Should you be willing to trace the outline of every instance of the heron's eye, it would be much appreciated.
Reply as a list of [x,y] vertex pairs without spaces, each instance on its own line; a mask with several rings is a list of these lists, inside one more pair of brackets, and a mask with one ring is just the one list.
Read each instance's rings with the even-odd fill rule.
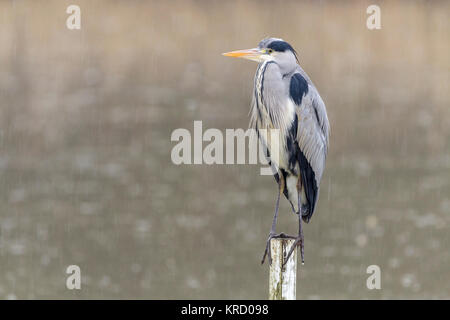
[[273,52],[273,49],[269,49],[271,48],[267,49],[267,53],[270,54],[274,53]]

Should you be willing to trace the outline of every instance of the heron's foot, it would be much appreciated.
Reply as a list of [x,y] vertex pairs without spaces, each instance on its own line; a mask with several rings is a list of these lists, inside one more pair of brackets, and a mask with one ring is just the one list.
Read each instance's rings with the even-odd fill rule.
[[291,236],[284,233],[282,233],[276,234],[271,232],[266,242],[266,245],[261,264],[264,264],[266,256],[267,256],[269,261],[269,265],[273,264],[272,263],[271,250],[270,243],[271,239],[276,238],[284,238],[284,239],[288,238],[292,239],[296,239],[296,237],[295,236]]
[[293,245],[291,247],[287,255],[284,260],[283,265],[284,266],[287,262],[295,249],[298,247],[300,247],[301,257],[302,264],[304,264],[304,238],[302,233],[295,237],[295,241]]

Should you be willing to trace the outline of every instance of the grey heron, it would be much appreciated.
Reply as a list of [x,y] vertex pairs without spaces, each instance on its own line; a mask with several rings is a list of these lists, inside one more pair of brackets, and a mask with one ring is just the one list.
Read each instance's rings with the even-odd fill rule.
[[[272,166],[276,168],[274,175],[275,179],[278,184],[278,193],[273,220],[266,246],[261,263],[263,264],[267,255],[271,264],[270,239],[277,237],[286,237],[296,239],[284,261],[287,261],[296,247],[300,246],[302,263],[304,263],[304,241],[302,221],[309,222],[315,210],[318,199],[320,183],[324,170],[328,149],[330,128],[325,105],[316,88],[304,70],[300,67],[297,54],[291,45],[282,39],[274,38],[267,38],[262,40],[256,48],[229,52],[222,54],[226,56],[245,58],[259,63],[255,76],[251,112],[250,127],[255,129],[261,142],[266,148],[268,158]],[[289,200],[293,212],[298,215],[298,236],[290,236],[283,233],[276,234],[276,227],[281,193]],[[279,142],[275,144],[269,139],[260,134],[262,129],[268,130],[279,129]],[[276,151],[279,157],[271,157]]]

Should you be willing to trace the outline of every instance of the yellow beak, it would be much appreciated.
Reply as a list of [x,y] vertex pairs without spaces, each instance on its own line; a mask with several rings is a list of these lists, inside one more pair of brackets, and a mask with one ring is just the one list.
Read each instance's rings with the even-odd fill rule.
[[221,54],[225,56],[232,57],[243,58],[259,62],[261,61],[261,57],[264,53],[258,48],[251,48],[253,49],[238,50],[225,53]]

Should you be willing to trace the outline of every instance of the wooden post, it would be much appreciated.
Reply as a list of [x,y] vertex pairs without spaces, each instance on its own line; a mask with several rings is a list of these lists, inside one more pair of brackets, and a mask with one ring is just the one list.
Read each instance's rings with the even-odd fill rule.
[[297,263],[297,249],[294,250],[289,260],[283,268],[282,265],[285,257],[294,243],[296,239],[273,238],[270,243],[271,249],[272,263],[270,267],[269,288],[269,300],[296,300],[296,285]]

